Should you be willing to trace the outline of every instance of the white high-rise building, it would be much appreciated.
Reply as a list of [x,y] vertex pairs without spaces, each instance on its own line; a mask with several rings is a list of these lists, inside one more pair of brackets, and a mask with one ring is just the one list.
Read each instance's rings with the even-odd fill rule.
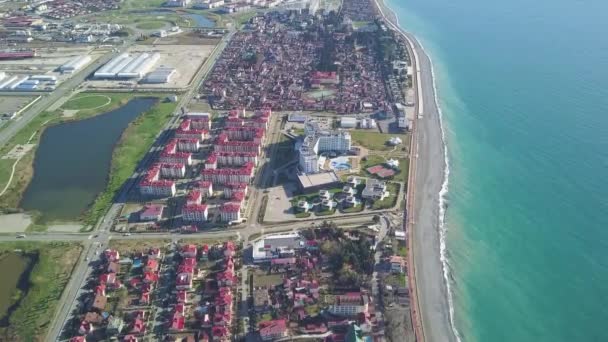
[[339,130],[331,131],[322,130],[319,126],[317,122],[309,120],[305,124],[305,137],[303,142],[299,149],[299,165],[301,170],[305,173],[315,173],[319,172],[319,161],[318,154],[323,152],[332,151],[340,153],[348,152],[350,150],[352,141],[350,134],[348,132]]

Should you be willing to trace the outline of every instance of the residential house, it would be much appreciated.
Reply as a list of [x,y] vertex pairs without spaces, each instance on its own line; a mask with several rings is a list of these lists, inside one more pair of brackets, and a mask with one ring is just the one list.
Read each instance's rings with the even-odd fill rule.
[[274,320],[263,322],[259,324],[259,332],[261,337],[263,341],[269,341],[279,339],[287,336],[287,325],[285,319],[277,319],[279,320]]

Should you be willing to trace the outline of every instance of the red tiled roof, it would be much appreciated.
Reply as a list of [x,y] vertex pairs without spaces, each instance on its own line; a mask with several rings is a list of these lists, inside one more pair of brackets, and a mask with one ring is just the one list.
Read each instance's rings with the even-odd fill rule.
[[240,211],[240,209],[241,205],[237,203],[231,202],[230,202],[222,205],[220,209],[221,212],[236,212]]
[[267,336],[272,336],[278,334],[284,333],[287,328],[285,319],[279,319],[277,320],[267,321],[259,324],[260,330],[260,334],[263,338]]

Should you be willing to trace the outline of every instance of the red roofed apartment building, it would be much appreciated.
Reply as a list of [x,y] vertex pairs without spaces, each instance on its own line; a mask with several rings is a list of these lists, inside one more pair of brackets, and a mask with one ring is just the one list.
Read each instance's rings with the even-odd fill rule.
[[160,166],[161,176],[164,178],[184,178],[186,169],[184,164],[180,163],[161,163]]
[[166,145],[161,154],[159,160],[162,163],[179,163],[187,165],[192,165],[191,152],[178,152],[177,149],[178,140],[174,139]]
[[249,183],[254,174],[254,167],[253,163],[247,163],[240,168],[212,169],[205,169],[201,171],[202,179],[205,181],[209,181],[215,184],[240,183]]
[[227,136],[224,136],[220,135],[214,149],[217,152],[248,152],[253,153],[260,154],[261,150],[261,143],[252,141],[234,141],[228,140]]
[[229,202],[224,204],[223,204],[220,209],[220,214],[222,222],[240,222],[241,220],[240,212],[241,206],[239,203]]
[[287,336],[287,327],[285,319],[279,319],[277,320],[267,321],[259,324],[260,330],[259,330],[261,338],[265,341],[269,341],[279,339]]
[[140,192],[142,195],[153,196],[174,196],[176,191],[175,184],[173,181],[167,180],[160,180],[159,177],[160,173],[160,169],[157,164],[149,169],[143,179],[139,184]]
[[[191,126],[191,119],[184,119],[180,124],[175,133],[175,138],[180,139],[197,139],[201,141],[205,140],[208,134],[208,130],[200,128],[198,129]],[[199,123],[196,124],[200,127]]]
[[234,193],[237,192],[242,192],[246,197],[248,190],[248,184],[246,183],[228,183],[224,185],[224,192],[223,194],[225,198],[232,198]]
[[263,128],[255,127],[249,127],[246,126],[242,127],[226,127],[222,132],[227,136],[229,140],[244,141],[252,141],[256,142],[261,143],[264,138],[265,134],[265,130]]
[[207,205],[203,204],[186,204],[182,209],[182,218],[184,221],[195,222],[202,222],[207,221],[208,217],[208,209]]
[[180,152],[198,152],[200,148],[200,141],[197,139],[178,139],[177,144],[177,150]]
[[191,119],[191,127],[192,129],[201,130],[210,130],[211,128],[211,121],[207,118],[201,118],[199,119]]
[[230,166],[241,166],[249,162],[253,163],[254,165],[258,163],[257,153],[253,152],[214,152],[213,155],[215,155],[217,159],[217,163],[221,165]]

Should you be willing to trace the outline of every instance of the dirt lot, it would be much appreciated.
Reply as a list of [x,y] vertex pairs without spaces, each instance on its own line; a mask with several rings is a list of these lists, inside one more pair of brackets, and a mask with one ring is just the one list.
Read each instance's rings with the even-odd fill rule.
[[0,96],[0,114],[5,113],[9,113],[16,112],[23,108],[29,103],[35,99],[35,97],[25,96]]

